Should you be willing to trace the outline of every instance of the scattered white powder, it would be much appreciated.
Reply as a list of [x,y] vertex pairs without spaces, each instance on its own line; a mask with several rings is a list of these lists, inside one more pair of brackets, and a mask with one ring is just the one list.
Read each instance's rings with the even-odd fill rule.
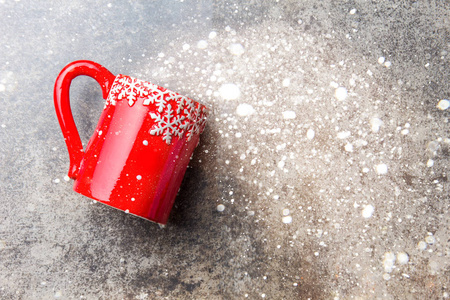
[[379,64],[383,64],[385,61],[385,57],[380,57],[379,56],[378,61]]
[[403,252],[399,252],[398,254],[397,252],[397,260],[400,265],[404,265],[408,263],[409,259],[409,257],[407,253]]
[[219,204],[218,206],[217,204],[216,210],[219,212],[223,212],[225,210],[225,206],[223,204]]
[[341,131],[343,132],[339,132],[337,135],[337,138],[340,139],[345,139],[349,137],[350,137],[351,134],[350,131]]
[[213,31],[209,33],[208,37],[209,39],[213,39],[217,37],[217,32]]
[[354,8],[352,9],[348,12],[352,15],[353,15],[358,11]]
[[420,250],[425,250],[427,247],[427,243],[424,241],[419,241],[417,245],[417,248]]
[[441,110],[445,110],[449,108],[450,106],[450,101],[446,99],[442,99],[444,100],[440,100],[437,105],[437,108]]
[[391,277],[390,274],[386,273],[384,274],[383,275],[383,279],[387,281],[388,279],[389,281]]
[[372,216],[374,212],[374,207],[371,205],[366,205],[362,211],[361,214],[364,218],[368,218],[372,217]]
[[427,161],[427,167],[432,167],[434,164],[434,160],[430,159]]
[[148,141],[147,140],[143,140],[143,145],[147,146],[148,145]]
[[137,180],[141,180],[142,178],[142,176],[140,175],[138,175],[136,176]]
[[375,169],[376,169],[377,174],[382,175],[387,174],[388,170],[388,169],[387,165],[382,163],[383,164],[380,164],[376,165]]
[[394,262],[395,264],[396,257],[393,252],[386,252],[384,255],[383,263],[384,271],[387,273],[391,273],[394,267]]
[[206,49],[208,45],[208,42],[205,40],[200,40],[197,44],[197,48],[202,49]]
[[295,119],[296,117],[296,113],[293,111],[284,111],[283,113],[282,111],[283,118],[286,119]]
[[389,61],[387,61],[384,63],[385,67],[390,68],[392,63]]
[[236,109],[236,111],[237,115],[242,116],[249,116],[256,112],[255,111],[252,105],[244,103],[241,104],[240,103]]
[[312,140],[314,138],[315,134],[314,130],[312,129],[308,129],[307,134],[308,135],[306,135],[309,140]]
[[188,44],[184,44],[182,47],[183,50],[186,51],[190,49],[190,45]]
[[370,123],[372,132],[376,133],[379,132],[380,128],[383,124],[383,121],[380,119],[375,117],[370,119]]
[[240,97],[241,93],[239,87],[236,85],[232,83],[226,83],[228,84],[223,84],[219,89],[219,93],[222,98],[226,100],[234,100]]
[[353,152],[353,145],[349,143],[347,143],[344,148],[345,148],[345,151],[349,152]]
[[292,217],[290,216],[284,216],[282,217],[282,221],[284,224],[288,224],[292,222]]
[[233,43],[235,44],[231,44],[228,48],[229,52],[233,55],[237,56],[241,56],[245,51],[243,46],[242,45],[238,43]]
[[286,87],[290,86],[291,81],[290,78],[285,78],[282,82],[283,87]]
[[286,216],[290,214],[290,210],[288,209],[283,209],[282,213],[284,217],[285,216]]
[[348,94],[347,89],[344,87],[339,87],[335,90],[335,94],[334,94],[336,98],[337,99],[341,101],[345,100],[347,98]]
[[430,245],[435,243],[436,241],[435,237],[433,235],[429,235],[425,237],[425,241],[427,244],[431,244]]

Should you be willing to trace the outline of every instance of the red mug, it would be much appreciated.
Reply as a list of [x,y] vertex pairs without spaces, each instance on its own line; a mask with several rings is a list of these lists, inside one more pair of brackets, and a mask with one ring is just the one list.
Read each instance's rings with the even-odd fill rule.
[[[67,65],[60,73],[56,80],[54,91],[54,101],[56,112],[68,149],[70,160],[69,177],[75,180],[73,188],[76,192],[131,214],[162,224],[166,223],[192,154],[199,141],[199,136],[205,126],[208,110],[204,105],[189,98],[151,83],[124,75],[114,75],[101,65],[90,61],[76,61]],[[98,124],[84,151],[73,117],[70,107],[69,91],[71,82],[74,78],[81,75],[86,75],[93,78],[100,84],[106,103]]]

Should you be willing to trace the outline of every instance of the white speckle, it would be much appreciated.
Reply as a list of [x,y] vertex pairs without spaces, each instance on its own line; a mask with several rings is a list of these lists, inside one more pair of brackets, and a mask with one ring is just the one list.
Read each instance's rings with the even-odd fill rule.
[[445,110],[449,108],[450,106],[450,101],[446,99],[442,99],[444,100],[440,100],[437,105],[437,108],[441,110]]
[[223,84],[219,89],[219,93],[222,98],[226,100],[234,100],[240,97],[241,93],[239,87],[236,85],[232,83],[226,83],[228,84]]
[[314,252],[315,257],[316,256],[319,256],[319,252]]
[[288,214],[290,213],[289,209],[283,209],[282,213],[283,215],[284,216],[290,215]]
[[354,8],[352,9],[348,12],[352,15],[353,15],[358,11]]
[[137,180],[141,180],[142,178],[142,176],[140,175],[138,175],[136,176]]
[[417,247],[418,249],[423,251],[424,250],[427,248],[427,243],[423,241],[419,241],[417,245]]
[[132,196],[131,201],[135,201],[135,198],[133,197]]
[[236,109],[236,111],[237,115],[242,116],[249,116],[256,112],[255,111],[252,105],[244,103],[241,104],[240,103]]
[[379,56],[378,61],[379,64],[383,64],[385,61],[385,57],[380,57]]
[[3,128],[6,128],[6,124],[1,124],[2,129]]
[[245,51],[243,46],[242,45],[238,43],[233,43],[235,44],[231,44],[228,48],[229,52],[233,55],[237,56],[241,56]]
[[238,138],[242,137],[242,134],[239,132],[238,131],[235,135],[236,138]]
[[345,139],[349,137],[350,137],[351,134],[350,131],[341,131],[343,132],[339,132],[337,135],[337,138],[340,139]]
[[345,148],[345,151],[349,152],[353,152],[353,145],[351,143],[347,143],[344,148]]
[[228,165],[230,162],[229,160],[226,160],[225,163],[226,164]]
[[188,44],[184,44],[182,47],[183,50],[186,51],[190,49],[190,45]]
[[6,90],[6,86],[5,85],[0,83],[0,92],[4,92]]
[[377,174],[382,175],[387,174],[388,170],[388,168],[386,164],[379,164],[377,165],[376,166],[376,170]]
[[337,99],[341,101],[345,100],[347,98],[348,94],[347,89],[344,87],[339,87],[335,90],[335,94],[334,94],[336,98]]
[[60,298],[62,296],[62,292],[61,291],[57,291],[54,295],[55,298]]
[[290,78],[285,78],[282,82],[282,86],[285,87],[291,86],[290,85],[291,81]]
[[255,165],[257,161],[255,157],[253,160],[252,158],[251,165]]
[[112,3],[108,3],[107,6],[109,8],[111,8],[112,7]]
[[209,33],[208,37],[209,39],[213,39],[217,37],[217,32],[213,31]]
[[61,179],[57,178],[53,180],[53,182],[58,184],[59,182],[60,184],[60,180]]
[[369,68],[366,73],[370,76],[373,76],[373,73]]
[[65,174],[64,179],[66,182],[70,181],[70,178],[67,174],[66,176]]
[[285,165],[285,163],[282,159],[281,161],[279,161],[277,165],[279,167],[277,168],[283,169]]
[[364,173],[367,173],[371,170],[369,168],[365,167],[362,169],[363,174]]
[[218,206],[217,204],[216,210],[219,212],[223,212],[225,210],[225,206],[223,204],[219,204]]
[[432,167],[434,164],[434,160],[430,159],[427,161],[427,167]]
[[148,145],[148,141],[147,140],[143,140],[143,145],[147,146]]
[[315,134],[314,130],[312,129],[308,129],[307,134],[308,135],[306,135],[309,140],[312,140],[314,138]]
[[43,281],[42,280],[41,285],[46,285],[46,283],[47,282]]
[[430,244],[434,244],[436,241],[435,237],[432,235],[427,235],[429,236],[425,237],[425,241],[426,243],[432,245]]
[[444,292],[443,294],[443,298],[449,298],[449,293],[448,292]]
[[406,135],[409,134],[409,129],[403,129],[401,132],[402,135]]
[[205,40],[200,40],[197,44],[197,48],[202,49],[206,49],[208,45],[208,42]]
[[292,217],[290,216],[284,216],[282,217],[282,221],[284,224],[288,224],[292,222]]
[[394,265],[396,258],[393,252],[386,252],[384,255],[383,263],[384,271],[387,273],[391,273],[394,267]]
[[243,154],[241,154],[240,159],[243,160],[247,157],[246,156],[243,152]]
[[391,277],[390,274],[386,273],[384,274],[383,275],[383,279],[387,281],[388,279],[389,281]]
[[374,207],[371,205],[366,205],[362,211],[361,214],[364,218],[368,218],[372,217],[372,216],[374,212]]
[[383,124],[383,121],[380,119],[375,117],[370,119],[370,123],[372,132],[376,133],[379,132],[380,128]]
[[102,131],[101,129],[98,133],[99,136],[101,136],[103,132]]
[[398,254],[397,252],[397,260],[400,265],[404,265],[408,263],[409,259],[409,257],[407,253],[403,252],[399,252]]
[[283,113],[282,111],[283,118],[286,119],[295,119],[296,117],[296,113],[293,111],[284,111]]
[[129,209],[127,209],[126,208],[125,213],[129,213]]
[[264,298],[266,297],[266,294],[262,293],[264,294],[261,294],[261,297]]
[[390,61],[386,61],[384,64],[386,68],[390,68],[391,66],[391,62]]

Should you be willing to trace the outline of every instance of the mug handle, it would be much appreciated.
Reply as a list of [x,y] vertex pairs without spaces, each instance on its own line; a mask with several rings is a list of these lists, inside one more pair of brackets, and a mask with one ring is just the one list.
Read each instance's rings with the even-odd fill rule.
[[68,176],[73,179],[77,177],[79,168],[84,151],[80,137],[77,129],[74,120],[70,106],[69,92],[71,83],[74,78],[81,75],[89,76],[95,79],[101,86],[103,98],[106,99],[110,89],[115,79],[115,75],[99,64],[91,61],[83,60],[79,60],[68,64],[60,73],[56,80],[54,88],[54,104],[59,123],[68,149],[70,160],[70,166]]

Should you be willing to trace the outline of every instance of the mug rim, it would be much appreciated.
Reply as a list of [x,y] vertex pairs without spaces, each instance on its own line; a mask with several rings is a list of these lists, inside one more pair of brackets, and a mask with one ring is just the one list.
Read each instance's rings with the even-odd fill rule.
[[112,87],[116,81],[117,77],[121,76],[130,78],[145,82],[149,84],[154,85],[165,90],[169,92],[174,93],[182,97],[185,97],[194,102],[204,107],[208,113],[211,113],[212,109],[212,105],[210,103],[206,103],[203,101],[198,100],[194,99],[191,97],[187,96],[175,91],[160,85],[156,83],[151,82],[147,80],[141,79],[137,77],[131,76],[120,73],[115,76],[113,83],[112,82]]

